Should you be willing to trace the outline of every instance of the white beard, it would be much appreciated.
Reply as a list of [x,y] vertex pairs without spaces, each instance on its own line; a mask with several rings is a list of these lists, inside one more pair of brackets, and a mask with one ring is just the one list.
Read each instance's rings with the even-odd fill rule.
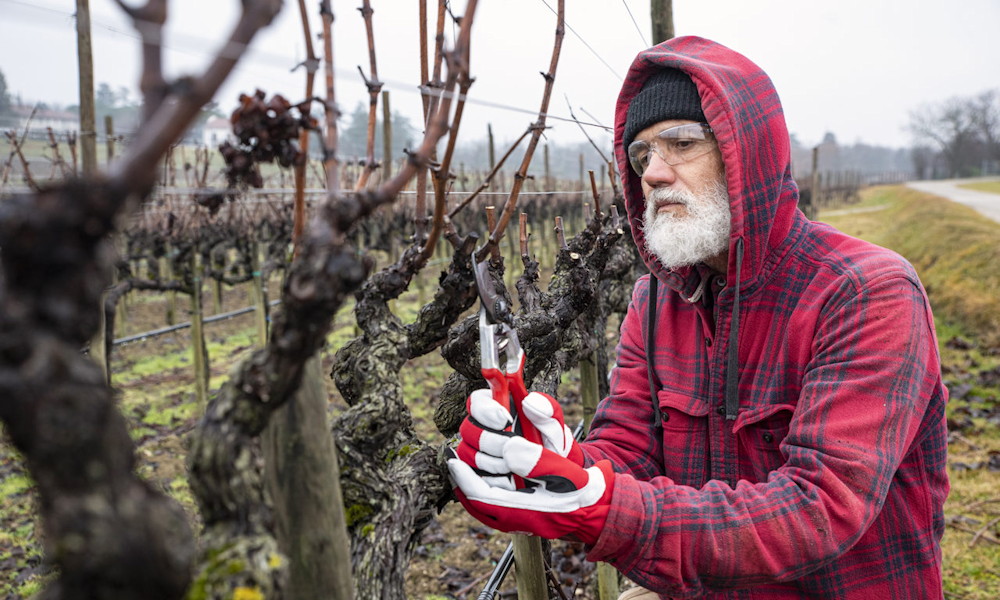
[[[668,269],[694,265],[719,254],[728,249],[731,226],[731,215],[724,176],[697,194],[668,188],[654,188],[646,200],[644,223],[645,243],[647,250],[658,258],[663,266]],[[687,216],[677,217],[670,212],[657,213],[655,208],[658,201],[682,202],[686,207]]]

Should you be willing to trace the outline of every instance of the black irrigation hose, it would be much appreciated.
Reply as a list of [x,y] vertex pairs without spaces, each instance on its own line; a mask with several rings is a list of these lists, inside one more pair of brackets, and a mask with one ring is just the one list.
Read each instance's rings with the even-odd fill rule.
[[[147,338],[162,335],[186,328],[191,327],[191,322],[186,322],[142,333],[113,340],[112,345],[115,346],[122,345]],[[203,323],[209,323],[224,320],[245,314],[257,310],[257,307],[247,307],[211,316],[203,319]],[[280,300],[273,300],[268,304],[272,307],[280,303]]]
[[[514,559],[514,549],[513,542],[511,542],[500,557],[494,570],[491,574],[481,593],[477,596],[477,600],[495,600],[497,594],[500,586],[513,565]],[[574,430],[573,434],[576,441],[581,441],[584,436],[584,424],[582,420]]]

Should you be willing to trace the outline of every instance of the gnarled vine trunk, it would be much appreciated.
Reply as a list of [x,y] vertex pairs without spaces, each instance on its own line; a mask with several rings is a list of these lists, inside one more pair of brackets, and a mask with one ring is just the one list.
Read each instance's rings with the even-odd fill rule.
[[110,280],[112,248],[107,241],[116,214],[125,204],[124,190],[103,181],[71,181],[34,195],[9,198],[0,204],[0,392],[0,415],[14,444],[19,449],[39,489],[46,555],[61,574],[45,595],[54,598],[178,598],[187,586],[193,553],[192,535],[180,506],[136,476],[133,445],[111,389],[107,386],[101,369],[79,351],[97,330],[101,293]]
[[405,597],[403,590],[411,556],[423,530],[441,505],[450,498],[450,484],[440,458],[440,449],[417,438],[408,407],[404,403],[400,372],[406,361],[438,347],[444,340],[448,328],[475,300],[469,244],[458,250],[433,300],[422,308],[415,323],[406,326],[389,309],[388,302],[406,290],[420,263],[421,246],[412,246],[397,263],[370,278],[360,293],[355,315],[364,333],[337,352],[333,376],[341,392],[351,406],[333,422],[333,434],[339,449],[345,505],[352,537],[352,559],[359,599],[397,600]]

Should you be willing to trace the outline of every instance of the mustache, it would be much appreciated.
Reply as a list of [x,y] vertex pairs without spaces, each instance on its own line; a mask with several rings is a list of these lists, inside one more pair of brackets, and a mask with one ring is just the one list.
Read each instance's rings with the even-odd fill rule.
[[688,192],[669,188],[656,188],[651,190],[647,198],[647,202],[657,205],[663,203],[676,203],[686,205],[690,204],[694,199],[694,195]]

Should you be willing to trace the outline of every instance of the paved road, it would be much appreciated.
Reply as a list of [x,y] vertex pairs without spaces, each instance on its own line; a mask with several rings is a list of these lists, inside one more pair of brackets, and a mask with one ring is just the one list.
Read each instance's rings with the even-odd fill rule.
[[997,178],[985,178],[983,179],[962,179],[909,182],[905,185],[914,189],[946,198],[950,200],[964,204],[973,208],[982,214],[1000,223],[1000,194],[982,192],[958,187],[962,184],[977,181],[995,180]]

